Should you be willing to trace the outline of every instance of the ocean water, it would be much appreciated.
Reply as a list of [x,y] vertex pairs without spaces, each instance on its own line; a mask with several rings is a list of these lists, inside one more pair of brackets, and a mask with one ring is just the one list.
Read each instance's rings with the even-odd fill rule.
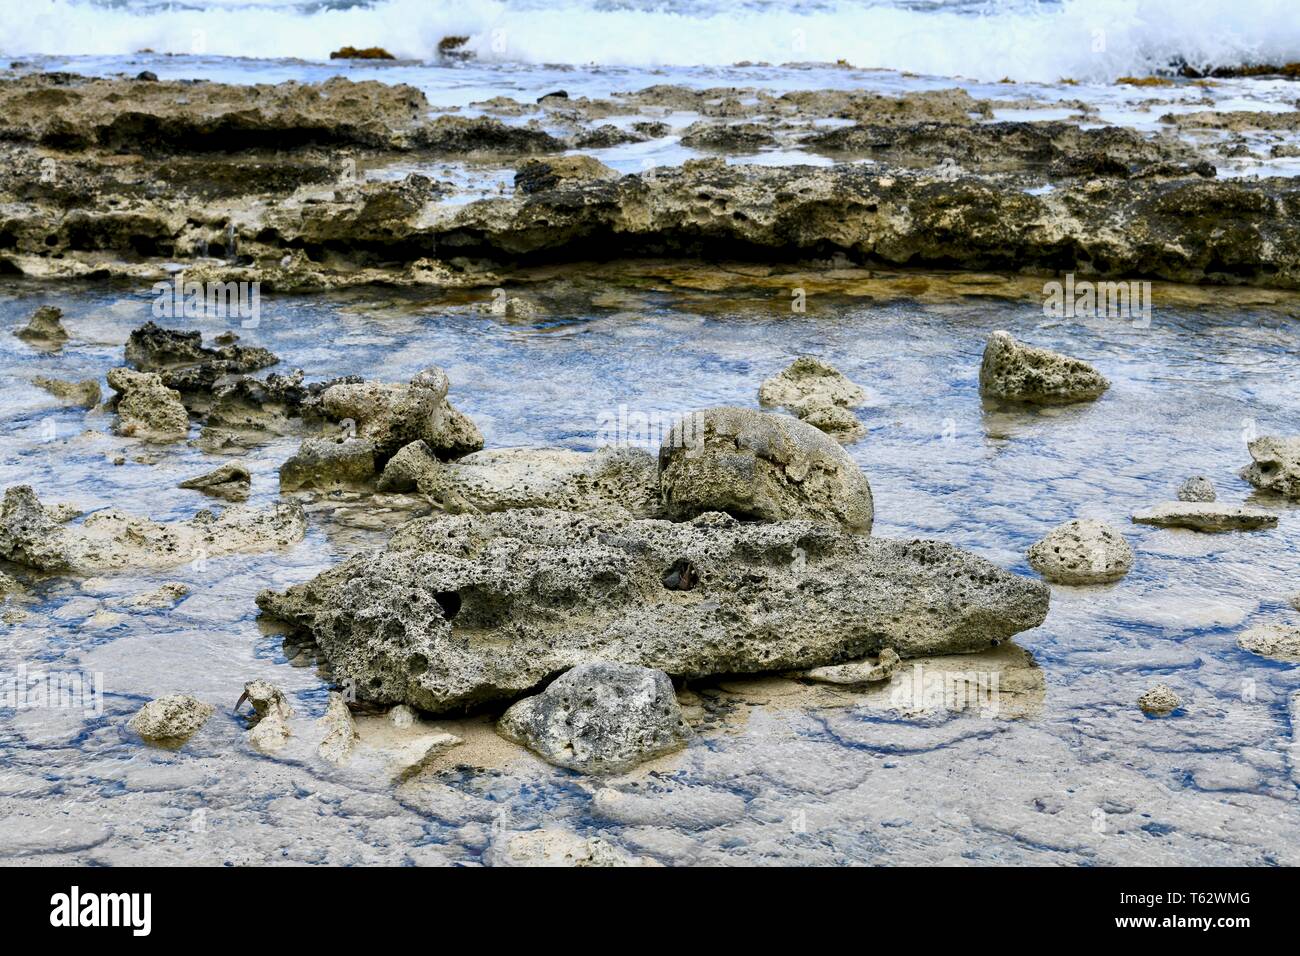
[[383,47],[399,58],[436,61],[439,41],[453,35],[467,38],[463,48],[481,62],[586,67],[717,67],[743,63],[836,63],[940,76],[1051,82],[1064,78],[1103,83],[1124,75],[1144,75],[1183,62],[1201,66],[1300,61],[1300,23],[1293,0],[883,0],[435,0],[392,0],[308,2],[289,0],[43,0],[0,0],[0,53],[11,57],[84,55],[122,57],[148,49],[161,54],[320,61],[343,45]]

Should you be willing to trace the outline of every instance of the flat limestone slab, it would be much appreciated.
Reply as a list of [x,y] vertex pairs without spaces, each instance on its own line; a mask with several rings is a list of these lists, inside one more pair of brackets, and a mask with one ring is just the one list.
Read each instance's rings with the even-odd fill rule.
[[1205,532],[1246,531],[1275,527],[1279,520],[1277,515],[1269,512],[1244,506],[1235,506],[1209,502],[1170,502],[1140,511],[1132,516],[1132,522],[1168,528],[1184,528]]

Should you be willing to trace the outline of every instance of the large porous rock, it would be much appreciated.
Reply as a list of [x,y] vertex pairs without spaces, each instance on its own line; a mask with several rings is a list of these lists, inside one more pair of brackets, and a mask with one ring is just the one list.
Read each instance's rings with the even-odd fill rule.
[[187,740],[202,727],[215,711],[212,706],[189,695],[175,694],[155,699],[144,705],[128,722],[128,727],[145,740],[165,744],[180,744]]
[[1248,449],[1254,461],[1240,472],[1242,477],[1258,488],[1292,498],[1300,498],[1300,437],[1262,436],[1248,443]]
[[980,391],[985,397],[1012,402],[1043,405],[1061,405],[1096,400],[1111,384],[1089,364],[1053,351],[1026,345],[1015,340],[1007,331],[995,331],[986,346],[979,374]]
[[655,517],[662,513],[656,459],[643,449],[611,447],[592,452],[529,448],[491,449],[477,452],[456,461],[425,468],[418,483],[419,490],[440,502],[454,501],[470,510],[489,512],[520,508],[548,508],[592,514],[610,514],[625,512],[637,517]]
[[515,188],[525,194],[541,192],[572,182],[617,179],[619,174],[591,155],[579,154],[528,160],[519,166],[514,178]]
[[552,764],[586,773],[620,773],[654,757],[683,747],[693,737],[679,707],[670,678],[662,671],[636,666],[598,661],[576,666],[552,682],[542,693],[515,703],[503,715],[497,727],[504,737],[528,747]]
[[422,484],[428,484],[440,468],[441,464],[425,441],[421,439],[404,446],[388,460],[377,483],[377,489],[382,492],[392,492],[403,493],[419,490]]
[[233,462],[221,466],[213,471],[180,482],[177,487],[201,491],[205,494],[233,501],[244,501],[249,498],[251,491],[251,473],[243,463]]
[[154,441],[171,441],[185,438],[189,430],[189,416],[178,392],[166,386],[157,374],[137,372],[126,368],[114,368],[107,373],[108,384],[118,395],[116,401],[117,421],[115,428],[118,434]]
[[752,523],[712,513],[686,523],[624,518],[600,518],[550,510],[516,510],[418,519],[399,528],[382,551],[360,554],[285,592],[262,591],[257,600],[264,612],[309,630],[330,662],[335,679],[355,681],[359,697],[382,703],[404,702],[433,713],[513,699],[555,674],[595,659],[654,668],[682,677],[792,670],[847,662],[891,648],[902,656],[984,650],[1044,621],[1051,590],[1042,582],[1011,574],[974,555],[940,542],[876,540],[815,521]]
[[712,510],[742,518],[765,520],[812,519],[869,533],[873,519],[873,499],[867,478],[843,448],[817,428],[795,419],[745,408],[722,406],[691,413],[677,422],[661,445],[659,456],[660,489],[668,515],[683,520]]
[[59,308],[51,306],[41,306],[32,316],[27,325],[20,329],[16,330],[14,334],[25,341],[46,349],[57,349],[70,337],[61,322],[63,313]]
[[866,399],[865,391],[832,366],[816,358],[804,356],[797,359],[785,370],[763,382],[759,390],[759,401],[762,406],[784,407],[803,420],[843,442],[855,440],[865,435],[865,428],[851,410],[861,405]]
[[1181,528],[1211,533],[1255,530],[1274,527],[1279,521],[1278,515],[1256,508],[1209,502],[1179,502],[1161,504],[1135,513],[1132,517],[1132,522],[1166,528]]
[[446,401],[449,384],[446,374],[439,368],[431,367],[422,371],[408,384],[369,382],[334,385],[321,395],[321,408],[327,416],[336,421],[352,421],[355,425],[357,436],[372,442],[379,461],[385,461],[403,447],[417,440],[423,440],[436,454],[449,457],[482,447],[483,441],[476,428]]
[[374,444],[369,439],[351,438],[310,438],[304,440],[297,453],[283,463],[279,471],[281,490],[286,492],[306,489],[325,490],[362,487],[374,479],[376,471],[376,452]]
[[231,553],[269,550],[284,547],[303,538],[306,520],[300,504],[282,504],[261,510],[235,505],[218,516],[203,510],[190,520],[162,523],[112,509],[96,512],[77,525],[59,524],[41,504],[30,485],[7,488],[0,509],[0,557],[42,571],[95,571],[170,567]]
[[1122,578],[1133,568],[1133,551],[1120,532],[1106,523],[1091,519],[1077,519],[1062,524],[1031,546],[1027,554],[1030,565],[1046,579],[1060,584],[1079,585],[1110,583]]

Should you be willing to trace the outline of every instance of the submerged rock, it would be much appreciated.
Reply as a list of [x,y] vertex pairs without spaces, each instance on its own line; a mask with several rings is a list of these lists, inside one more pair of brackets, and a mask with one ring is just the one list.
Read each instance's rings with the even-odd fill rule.
[[18,337],[32,344],[47,348],[58,348],[70,337],[61,322],[62,310],[52,306],[41,306],[32,316],[28,324],[14,333]]
[[488,850],[487,861],[493,866],[558,867],[588,868],[593,867],[651,867],[660,865],[654,861],[631,856],[598,837],[585,838],[573,833],[552,829],[537,829],[508,836],[503,845],[494,844]]
[[987,343],[980,369],[979,380],[981,394],[988,398],[1019,403],[1046,405],[1063,405],[1096,400],[1111,384],[1089,364],[1053,351],[1019,343],[1006,331],[995,331]]
[[1182,699],[1170,688],[1164,684],[1158,684],[1152,687],[1139,698],[1138,705],[1144,712],[1150,715],[1161,716],[1171,713],[1182,706]]
[[814,668],[804,673],[804,677],[815,682],[842,685],[858,685],[890,680],[901,663],[901,659],[897,653],[890,648],[883,648],[875,659],[868,658],[846,664]]
[[1262,625],[1248,630],[1238,635],[1237,642],[1240,647],[1253,653],[1279,660],[1300,663],[1300,628],[1280,625]]
[[206,474],[180,482],[177,487],[187,489],[200,490],[205,494],[233,501],[243,501],[249,498],[251,490],[251,474],[247,467],[239,462],[226,464]]
[[[398,529],[384,550],[356,556],[298,586],[258,594],[259,608],[312,633],[338,680],[354,680],[361,698],[389,705],[404,702],[433,713],[516,698],[555,673],[596,660],[655,668],[680,677],[804,669],[854,660],[890,647],[903,656],[985,649],[1043,622],[1050,592],[1043,583],[1011,574],[971,554],[940,542],[875,540],[818,522],[742,523],[715,513],[685,524],[654,520],[602,519],[545,509],[417,519]],[[664,577],[684,560],[694,568],[686,587],[667,587]]]
[[724,406],[691,413],[675,424],[659,450],[660,489],[668,515],[684,520],[706,512],[720,511],[737,517],[770,521],[805,519],[826,522],[869,533],[873,522],[873,499],[867,478],[845,450],[817,428],[795,419],[744,408]]
[[1134,558],[1132,549],[1118,530],[1103,522],[1091,519],[1077,519],[1062,524],[1029,548],[1027,555],[1030,565],[1046,579],[1060,584],[1079,585],[1110,583],[1121,579],[1131,570]]
[[1133,515],[1132,520],[1137,523],[1169,528],[1183,528],[1205,532],[1244,531],[1275,527],[1279,520],[1277,515],[1259,509],[1215,503],[1170,502],[1141,511]]
[[128,722],[128,727],[146,740],[166,744],[183,743],[199,730],[214,713],[214,707],[188,695],[174,694],[155,699],[144,705]]
[[172,607],[191,592],[188,585],[178,582],[168,582],[153,590],[137,594],[125,599],[123,603],[129,607],[141,609],[167,609]]
[[237,505],[216,516],[204,510],[188,521],[161,523],[111,509],[94,513],[78,525],[62,525],[51,518],[28,485],[7,488],[0,509],[0,557],[43,571],[93,571],[168,567],[235,552],[258,551],[284,547],[304,537],[305,517],[300,505],[280,504],[268,509],[252,509]]
[[759,390],[760,405],[784,407],[803,420],[843,441],[855,440],[865,434],[865,429],[850,409],[860,406],[866,399],[866,392],[829,364],[815,358],[805,356],[797,359],[785,370],[763,382]]
[[51,394],[71,404],[86,408],[92,408],[100,402],[102,393],[99,382],[93,379],[73,381],[38,376],[33,379],[33,383]]
[[115,431],[121,435],[141,438],[148,441],[172,441],[185,438],[189,430],[189,416],[178,392],[164,385],[158,374],[137,372],[126,368],[114,368],[107,373],[108,384],[118,395],[116,402],[117,420]]
[[453,462],[424,467],[418,485],[420,491],[441,502],[453,501],[468,511],[490,512],[521,508],[548,508],[591,514],[616,514],[624,512],[636,517],[655,517],[662,513],[656,459],[643,449],[611,447],[592,452],[530,448],[493,449],[476,452]]
[[1248,449],[1255,462],[1240,471],[1241,477],[1262,490],[1273,492],[1291,498],[1300,498],[1300,437],[1262,436],[1248,443]]
[[1204,476],[1195,476],[1186,480],[1180,487],[1177,493],[1178,500],[1185,502],[1213,502],[1218,498],[1213,484],[1209,478]]
[[499,721],[498,730],[506,738],[528,747],[552,764],[585,773],[618,774],[654,757],[684,747],[693,735],[683,717],[669,677],[661,671],[643,667],[603,662],[592,662],[569,669],[540,694],[512,704]]
[[364,487],[375,478],[375,446],[370,440],[356,438],[335,439],[327,438],[309,438],[304,441],[295,455],[284,462],[279,471],[281,490],[286,492],[305,489],[326,490]]

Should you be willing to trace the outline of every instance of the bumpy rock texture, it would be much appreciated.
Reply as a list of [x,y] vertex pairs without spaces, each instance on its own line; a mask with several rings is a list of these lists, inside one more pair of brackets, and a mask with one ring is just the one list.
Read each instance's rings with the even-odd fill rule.
[[1244,649],[1263,656],[1290,662],[1300,663],[1300,628],[1280,625],[1262,625],[1240,633],[1237,639],[1238,645]]
[[1240,476],[1260,489],[1276,493],[1291,498],[1300,498],[1300,437],[1261,436],[1250,442],[1248,448],[1254,462],[1241,471]]
[[612,774],[628,770],[645,760],[685,747],[692,735],[681,712],[669,677],[660,670],[614,663],[594,662],[574,667],[551,683],[541,694],[517,702],[506,711],[497,726],[502,735],[533,750],[552,764],[586,773]]
[[153,700],[143,706],[128,722],[128,727],[144,739],[165,744],[179,744],[187,740],[202,727],[215,711],[212,706],[187,695],[175,694]]
[[69,381],[41,376],[33,378],[33,383],[64,401],[85,408],[91,408],[98,404],[101,398],[101,389],[97,380],[91,379],[76,381]]
[[119,434],[154,441],[174,441],[186,437],[189,429],[189,416],[178,392],[166,386],[158,374],[137,372],[126,368],[114,368],[107,373],[108,384],[118,395],[116,402],[117,420],[115,429]]
[[372,442],[378,461],[384,462],[404,446],[416,441],[424,441],[429,449],[445,458],[454,458],[483,447],[483,438],[474,424],[445,401],[450,385],[445,373],[437,367],[431,367],[420,372],[408,385],[373,382],[338,384],[326,389],[321,397],[321,408],[327,416],[338,422],[349,421],[355,423],[356,437]]
[[1278,522],[1278,515],[1255,508],[1214,503],[1182,502],[1171,502],[1140,511],[1132,516],[1132,520],[1136,523],[1168,528],[1182,528],[1206,532],[1248,531],[1274,527]]
[[1155,716],[1163,716],[1171,713],[1181,707],[1182,701],[1178,694],[1164,684],[1157,684],[1144,693],[1138,700],[1139,707],[1147,714]]
[[800,418],[841,441],[855,440],[865,435],[865,428],[850,410],[865,402],[866,392],[832,366],[816,358],[802,356],[777,375],[765,380],[759,388],[759,401],[762,406],[784,407]]
[[1052,351],[1023,344],[1003,330],[992,334],[986,346],[979,374],[980,393],[988,398],[1019,403],[1046,405],[1063,405],[1095,400],[1109,387],[1109,382],[1088,363]]
[[382,703],[405,702],[432,713],[511,699],[564,670],[595,659],[655,668],[680,677],[802,669],[859,659],[889,646],[903,656],[982,650],[1042,622],[1047,612],[1048,586],[1013,574],[951,546],[936,542],[875,540],[816,522],[742,523],[715,513],[682,525],[658,520],[601,519],[548,510],[522,510],[415,520],[400,528],[383,551],[359,555],[284,593],[264,591],[257,598],[263,611],[309,630],[331,663],[336,680],[354,679],[360,697]]
[[1191,502],[1213,502],[1218,498],[1213,484],[1209,478],[1204,476],[1195,476],[1188,479],[1180,486],[1177,495],[1178,501]]
[[370,440],[355,438],[338,439],[326,438],[308,438],[302,444],[298,452],[282,464],[279,473],[281,490],[286,492],[305,489],[326,490],[364,487],[375,478],[376,447]]
[[42,306],[36,310],[27,325],[15,331],[15,335],[27,342],[48,349],[58,348],[70,337],[61,322],[63,312],[56,307]]
[[42,571],[94,571],[168,567],[242,551],[268,550],[288,545],[304,537],[306,523],[301,506],[280,504],[268,509],[253,509],[242,506],[229,507],[218,517],[204,510],[188,521],[162,523],[110,509],[94,513],[76,526],[58,523],[40,503],[30,486],[16,486],[6,489],[0,511],[0,557]]
[[488,512],[519,508],[547,508],[592,514],[616,514],[624,512],[636,517],[656,517],[662,513],[656,460],[650,453],[637,449],[606,448],[592,453],[555,449],[507,448],[483,450],[446,464],[422,460],[417,489],[440,502],[450,499],[473,510]]
[[1076,519],[1057,527],[1028,550],[1028,560],[1031,566],[1048,580],[1061,584],[1078,585],[1107,583],[1119,580],[1131,570],[1134,558],[1133,551],[1118,530],[1100,521],[1089,519]]
[[712,510],[737,517],[773,521],[799,518],[826,522],[869,533],[875,512],[869,482],[855,462],[837,443],[815,427],[789,417],[724,405],[689,414],[676,423],[662,443],[659,454],[660,489],[668,515],[683,520]]

